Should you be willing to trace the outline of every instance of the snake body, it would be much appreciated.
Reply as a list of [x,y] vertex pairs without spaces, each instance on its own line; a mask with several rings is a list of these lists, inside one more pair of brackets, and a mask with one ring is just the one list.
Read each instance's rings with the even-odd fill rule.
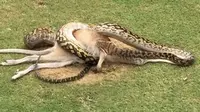
[[112,57],[116,57],[121,60],[124,61],[128,62],[132,62],[139,65],[146,63],[148,59],[163,59],[168,60],[174,63],[175,64],[182,66],[188,66],[194,63],[194,57],[189,53],[182,50],[167,47],[167,46],[157,44],[141,37],[135,34],[119,25],[116,24],[104,23],[98,25],[90,26],[86,24],[80,23],[70,23],[72,24],[67,24],[63,26],[56,32],[54,32],[48,28],[38,28],[34,30],[30,33],[24,37],[24,42],[27,47],[31,49],[37,46],[39,46],[43,44],[48,45],[52,45],[55,41],[64,49],[68,52],[70,52],[85,61],[88,66],[81,72],[76,76],[62,79],[45,79],[39,75],[36,76],[45,81],[57,83],[60,82],[72,81],[77,80],[84,76],[84,74],[88,72],[92,65],[96,65],[98,61],[98,58],[93,57],[92,52],[88,52],[86,48],[86,47],[76,40],[73,34],[74,31],[81,29],[88,29],[93,30],[99,33],[100,34],[108,36],[112,38],[114,38],[123,42],[138,49],[139,50],[121,49],[110,42],[101,41],[97,41],[97,46],[102,49],[108,54]]
[[[170,55],[174,54],[177,58],[174,61],[179,65],[186,66],[191,65],[194,61],[194,57],[191,53],[178,49],[172,48],[162,45],[160,45],[156,43],[142,37],[134,33],[133,33],[125,28],[117,24],[107,23],[101,23],[91,28],[93,29],[101,34],[106,35],[121,41],[125,43],[138,49],[140,49],[146,51],[157,52],[162,53],[166,53]],[[179,60],[176,60],[177,59]]]
[[25,46],[29,49],[33,49],[41,47],[46,47],[53,46],[54,44],[55,39],[56,41],[56,35],[55,30],[54,32],[51,28],[47,27],[40,27],[42,28],[37,28],[33,30],[27,34],[26,34],[24,38],[24,42]]
[[37,71],[36,74],[35,74],[37,78],[42,80],[46,82],[53,83],[59,83],[70,82],[78,80],[84,77],[87,72],[88,74],[89,69],[90,71],[91,66],[87,66],[79,73],[77,73],[79,74],[74,76],[63,78],[55,78],[57,79],[51,78],[45,78],[41,76]]

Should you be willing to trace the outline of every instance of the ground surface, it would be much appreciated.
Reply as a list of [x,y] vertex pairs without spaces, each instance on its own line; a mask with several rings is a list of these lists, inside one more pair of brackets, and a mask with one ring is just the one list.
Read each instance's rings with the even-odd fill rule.
[[[192,52],[196,58],[195,65],[188,67],[178,67],[173,65],[161,63],[155,64],[147,64],[143,66],[111,65],[111,69],[103,68],[107,72],[103,74],[90,74],[84,79],[73,83],[57,84],[51,84],[43,82],[34,77],[33,72],[14,83],[9,80],[17,69],[25,69],[29,64],[14,66],[0,67],[0,112],[34,111],[38,112],[59,111],[69,111],[73,112],[94,111],[102,112],[113,111],[165,111],[196,112],[200,111],[200,62],[199,64],[200,54],[199,50],[200,48],[200,0],[194,0],[137,0],[133,1],[129,0],[103,0],[99,1],[95,0],[46,0],[45,2],[41,0],[0,0],[0,48],[23,48],[23,36],[34,28],[45,26],[50,26],[57,29],[62,25],[69,22],[76,21],[95,24],[104,21],[119,23],[124,26],[128,27],[132,31],[153,41],[180,48]],[[23,57],[23,55],[9,54],[0,54],[0,60]],[[43,70],[44,73],[48,70]]]

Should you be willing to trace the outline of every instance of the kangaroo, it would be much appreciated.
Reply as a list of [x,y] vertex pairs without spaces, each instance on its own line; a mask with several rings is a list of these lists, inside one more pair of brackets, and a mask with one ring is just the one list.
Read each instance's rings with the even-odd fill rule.
[[[35,30],[29,34],[25,36],[24,41],[26,46],[31,49],[45,43],[53,46],[45,50],[40,51],[20,49],[0,49],[0,53],[13,53],[32,54],[32,56],[28,56],[24,58],[16,60],[7,60],[0,65],[13,65],[22,63],[27,62],[36,62],[40,56],[39,62],[49,62],[47,63],[38,63],[37,66],[35,64],[22,71],[17,72],[12,78],[14,80],[18,78],[23,76],[33,70],[44,68],[52,68],[61,67],[75,63],[83,63],[87,62],[87,60],[91,61],[98,62],[96,69],[96,71],[101,71],[102,64],[104,61],[113,62],[133,64],[142,65],[148,62],[165,62],[173,64],[183,65],[185,64],[189,66],[192,62],[181,58],[174,54],[166,52],[144,51],[145,50],[138,49],[130,50],[132,49],[123,48],[123,49],[113,44],[109,37],[114,35],[107,35],[102,33],[95,30],[94,31],[95,27],[91,28],[89,25],[81,23],[69,23],[62,26],[59,30],[57,34],[47,28],[39,28]],[[48,81],[55,82],[59,82],[70,81],[68,80],[62,80],[56,81],[49,79],[42,79]],[[71,48],[71,53],[65,50]],[[69,46],[68,42],[72,42]],[[79,47],[72,48],[77,45]],[[75,80],[80,78],[72,78]],[[74,53],[75,55],[71,54]],[[88,70],[90,69],[85,69]]]

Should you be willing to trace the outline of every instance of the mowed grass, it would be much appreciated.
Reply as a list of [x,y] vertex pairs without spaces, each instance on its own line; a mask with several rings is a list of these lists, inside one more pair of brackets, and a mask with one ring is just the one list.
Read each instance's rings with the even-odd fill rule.
[[[171,111],[178,112],[196,112],[200,111],[200,50],[200,0],[100,0],[45,0],[43,4],[40,0],[0,0],[0,48],[24,48],[23,41],[23,36],[28,32],[35,28],[45,26],[50,26],[57,29],[62,25],[74,21],[78,21],[88,23],[113,22],[118,23],[128,28],[132,31],[149,39],[155,42],[172,46],[192,52],[196,59],[195,64],[189,67],[180,67],[173,65],[162,63],[147,64],[143,66],[134,66],[129,68],[124,72],[116,71],[120,74],[120,79],[116,80],[106,80],[93,84],[84,85],[72,83],[58,84],[51,84],[43,82],[34,77],[33,72],[26,76],[15,82],[9,81],[17,69],[25,69],[29,64],[13,66],[0,66],[0,112],[20,112],[24,111],[47,112],[79,112],[105,112],[109,111],[118,112],[124,111],[128,112],[135,111],[159,112],[157,111],[167,112]],[[9,54],[0,54],[0,61],[6,59],[19,58],[24,55]]]

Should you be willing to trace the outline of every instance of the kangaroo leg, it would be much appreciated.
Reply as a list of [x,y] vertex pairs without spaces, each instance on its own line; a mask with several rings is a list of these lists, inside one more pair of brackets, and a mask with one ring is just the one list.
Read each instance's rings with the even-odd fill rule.
[[159,62],[163,62],[172,64],[176,64],[174,62],[164,59],[147,59],[147,62],[155,62],[155,63]]
[[12,78],[12,80],[18,79],[19,78],[34,70],[36,70],[44,68],[55,68],[62,67],[68,65],[69,65],[75,62],[74,60],[71,60],[63,62],[59,62],[45,63],[38,63],[36,67],[36,64],[34,64],[30,66],[26,69],[21,71],[17,71],[16,73]]
[[[42,55],[40,61],[41,62],[61,62],[70,60],[74,60],[75,62],[75,60],[80,63],[83,63],[78,58],[66,52],[65,55],[56,55],[56,51],[55,53],[53,52],[54,53],[50,53],[46,55]],[[15,59],[7,60],[4,62],[0,63],[0,65],[4,65],[2,66],[9,65],[15,65],[23,63],[32,62],[36,62],[39,56],[40,55],[30,55],[32,56],[27,56],[23,58],[14,60]]]
[[47,49],[39,51],[35,50],[20,49],[0,49],[0,53],[12,53],[27,54],[32,54],[35,55],[33,54],[38,55],[42,55],[47,54],[51,52],[56,49],[57,49],[58,45],[58,44],[59,43],[55,42],[53,47],[51,47]]
[[[82,61],[77,57],[73,55],[68,52],[64,51],[63,49],[58,46],[54,49],[54,50],[49,53],[45,55],[41,55],[41,56],[40,62],[61,62],[71,60],[75,60],[80,63],[84,63],[82,62],[84,61],[80,62]],[[11,59],[13,60],[7,60],[4,62],[0,63],[0,65],[14,65],[23,63],[28,62],[36,62],[39,56],[40,55],[30,55],[32,56],[27,56],[23,58],[15,60]]]
[[27,56],[23,58],[14,60],[15,59],[7,60],[4,62],[0,63],[0,65],[4,65],[2,66],[9,65],[15,65],[27,62],[31,62],[36,61],[39,56],[37,55],[30,55],[32,56]]
[[[36,62],[39,56],[40,55],[30,55],[32,56],[27,56],[23,58],[14,60],[15,59],[7,60],[4,62],[0,63],[0,65],[4,65],[2,66],[9,65],[15,65],[28,62]],[[57,58],[52,57],[52,55],[50,54],[46,54],[48,55],[42,55],[40,61],[41,62],[46,62],[44,61],[53,62],[59,62],[64,61],[61,59],[65,58],[63,56],[59,56],[58,54]],[[70,60],[70,57],[65,57],[66,58]]]
[[102,68],[102,65],[106,58],[107,54],[102,50],[101,50],[98,63],[95,70],[96,72],[100,72]]
[[54,48],[53,47],[40,51],[33,50],[19,49],[0,49],[0,53],[13,53],[26,54],[32,54],[41,55],[51,53],[49,52],[53,51]]

